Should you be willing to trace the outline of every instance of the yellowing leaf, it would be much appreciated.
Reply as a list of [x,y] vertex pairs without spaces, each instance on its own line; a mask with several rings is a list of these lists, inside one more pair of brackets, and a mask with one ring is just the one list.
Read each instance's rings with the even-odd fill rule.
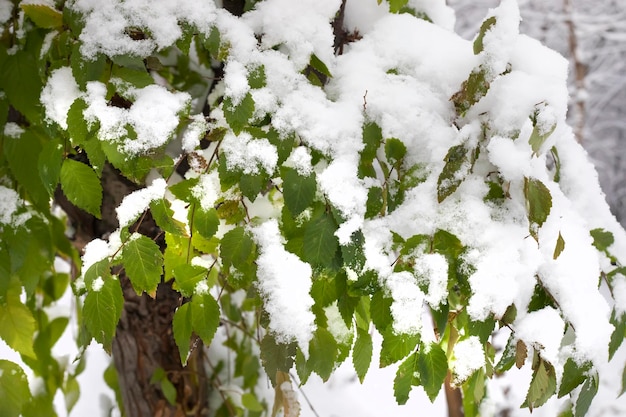
[[298,417],[300,414],[300,405],[298,399],[297,393],[294,391],[293,386],[288,373],[280,371],[277,371],[276,376],[276,380],[274,404],[272,412],[272,417],[276,417],[282,408],[284,417]]
[[5,304],[0,304],[0,337],[14,350],[24,355],[33,358],[37,358],[33,349],[33,339],[36,328],[36,324],[32,314],[28,308],[20,301],[19,297],[7,297]]
[[539,359],[539,363],[536,370],[534,372],[524,405],[528,407],[530,411],[544,404],[556,391],[556,376],[555,371],[552,365],[542,359]]
[[565,242],[560,232],[559,232],[553,256],[553,259],[556,260],[560,255],[564,249],[565,247]]
[[24,12],[38,27],[46,29],[53,29],[62,27],[63,23],[63,17],[62,13],[48,6],[40,4],[21,4],[20,7]]

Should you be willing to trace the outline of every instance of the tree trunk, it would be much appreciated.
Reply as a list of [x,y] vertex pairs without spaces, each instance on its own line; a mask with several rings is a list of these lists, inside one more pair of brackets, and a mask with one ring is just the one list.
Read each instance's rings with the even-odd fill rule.
[[[112,346],[112,357],[117,372],[124,417],[156,417],[209,416],[208,403],[209,386],[203,365],[204,351],[199,340],[186,365],[181,365],[179,352],[172,333],[172,320],[174,312],[181,302],[180,294],[171,288],[171,283],[160,283],[154,300],[146,294],[137,295],[122,271],[115,271],[119,276],[124,296],[124,307]],[[102,219],[98,219],[71,204],[63,194],[59,186],[55,195],[55,202],[66,212],[75,232],[73,243],[82,252],[86,244],[96,238],[105,238],[119,227],[115,210],[125,196],[138,189],[137,185],[129,181],[107,163],[102,174],[103,199],[102,210]],[[137,226],[130,228],[156,241],[163,251],[165,244],[161,231],[148,213]],[[162,369],[175,390],[175,405],[168,402],[159,382],[151,383],[152,376],[158,368]],[[75,158],[87,162],[82,153]]]

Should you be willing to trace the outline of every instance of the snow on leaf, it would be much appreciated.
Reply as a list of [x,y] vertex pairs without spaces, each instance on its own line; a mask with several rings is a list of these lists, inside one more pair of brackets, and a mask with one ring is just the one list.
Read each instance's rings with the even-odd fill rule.
[[483,21],[481,26],[478,35],[474,41],[473,46],[473,50],[476,55],[483,51],[483,40],[486,32],[490,30],[492,26],[496,23],[496,16],[492,16]]
[[444,160],[446,163],[438,179],[437,186],[437,194],[439,203],[441,203],[457,189],[464,179],[467,174],[469,159],[469,150],[462,144],[450,148]]

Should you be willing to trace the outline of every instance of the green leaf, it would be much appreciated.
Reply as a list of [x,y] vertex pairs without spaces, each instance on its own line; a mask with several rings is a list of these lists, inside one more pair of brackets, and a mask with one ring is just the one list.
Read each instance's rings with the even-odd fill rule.
[[196,294],[192,297],[191,306],[191,310],[192,326],[194,331],[202,340],[205,345],[209,346],[218,327],[220,322],[220,310],[216,300],[208,293],[206,294]]
[[60,176],[61,185],[64,193],[70,202],[78,207],[101,219],[102,191],[102,187],[98,176],[89,166],[71,159],[66,159],[62,164]]
[[113,64],[111,76],[118,78],[124,81],[129,83],[133,86],[137,88],[143,88],[149,85],[154,84],[154,80],[146,70],[145,68],[139,69],[118,66]]
[[394,393],[396,400],[399,405],[404,405],[408,400],[410,391],[413,385],[417,385],[420,381],[416,377],[419,352],[415,352],[408,357],[398,368],[394,381]]
[[175,312],[172,320],[173,336],[179,351],[180,358],[183,365],[186,365],[190,352],[190,340],[192,333],[192,315],[190,305],[190,303],[186,303],[178,307]]
[[353,365],[361,383],[362,383],[369,368],[372,357],[373,345],[371,336],[369,332],[361,328],[357,328],[357,335],[352,354]]
[[42,211],[49,210],[50,202],[49,204],[50,196],[43,184],[39,174],[38,159],[42,149],[41,140],[31,129],[24,131],[19,138],[5,137],[2,151],[12,173],[16,180],[22,185],[34,204]]
[[514,334],[512,333],[509,338],[507,344],[503,353],[499,361],[495,366],[494,370],[497,374],[501,374],[507,371],[512,368],[516,361],[516,349],[517,343],[516,343]]
[[451,97],[451,99],[454,103],[457,114],[463,117],[471,107],[479,101],[486,94],[489,89],[490,85],[487,79],[487,72],[484,68],[479,70],[475,70],[469,75],[468,79],[463,82],[460,90]]
[[207,211],[196,205],[195,210],[190,210],[190,216],[193,215],[193,219],[190,219],[190,223],[194,232],[198,232],[203,238],[209,239],[214,236],[218,229],[220,221],[216,210],[212,208]]
[[382,368],[390,365],[398,361],[403,359],[413,351],[419,342],[419,335],[397,334],[390,328],[383,334],[383,340],[381,348],[380,359],[379,366]]
[[102,344],[106,351],[110,353],[112,340],[115,334],[116,328],[122,312],[124,301],[122,290],[119,281],[113,278],[103,279],[103,285],[96,291],[91,289],[86,296],[83,308],[84,320],[86,326],[88,330],[98,342]]
[[621,390],[619,396],[623,395],[626,390],[626,366],[625,366],[622,372],[622,385]]
[[63,146],[56,141],[50,140],[43,145],[41,153],[39,154],[38,163],[40,179],[50,196],[53,196],[58,184],[60,176],[60,172],[63,159]]
[[205,268],[184,263],[173,268],[173,274],[175,278],[175,288],[181,292],[184,297],[191,297],[195,290],[196,285],[207,276],[208,272]]
[[623,342],[626,337],[626,314],[621,314],[619,317],[614,309],[610,318],[610,322],[615,328],[611,336],[609,347],[609,360],[611,360],[616,352]]
[[396,138],[390,138],[385,141],[384,151],[387,159],[395,165],[399,163],[405,156],[407,151],[406,147],[403,142]]
[[375,122],[370,122],[363,125],[362,136],[364,144],[364,148],[361,152],[361,158],[363,162],[368,163],[373,162],[376,157],[377,151],[382,143],[383,139],[382,130]]
[[417,362],[420,378],[420,382],[432,403],[434,402],[445,380],[448,370],[448,366],[446,354],[440,346],[435,343],[431,343],[420,350]]
[[152,216],[158,226],[166,232],[179,236],[187,236],[187,233],[185,229],[185,225],[181,222],[173,218],[174,212],[170,207],[170,202],[166,199],[162,198],[150,202],[150,208]]
[[277,342],[273,335],[268,332],[262,339],[260,349],[260,355],[264,369],[273,386],[276,386],[276,375],[277,371],[280,371],[288,373],[293,365],[293,360],[296,353],[296,343],[291,343],[287,344]]
[[383,212],[384,206],[384,198],[383,189],[375,186],[368,189],[368,196],[366,204],[366,210],[365,217],[369,219],[373,218],[377,216]]
[[251,411],[258,412],[262,412],[264,409],[263,405],[259,402],[256,396],[253,393],[247,392],[242,395],[241,400],[243,407]]
[[22,354],[31,358],[37,358],[33,349],[33,340],[36,329],[36,323],[30,310],[20,301],[19,297],[8,296],[4,303],[0,303],[0,323],[3,323],[0,327],[0,337],[6,342],[9,347]]
[[335,254],[339,246],[337,238],[334,234],[337,229],[337,226],[331,214],[325,213],[308,223],[305,228],[303,248],[303,259],[315,266],[331,268]]
[[264,65],[258,65],[249,71],[248,77],[248,81],[250,88],[255,89],[259,89],[265,87],[266,83],[266,78],[265,69]]
[[549,130],[544,132],[545,133],[540,133],[540,128],[534,123],[534,127],[528,142],[531,146],[534,155],[537,155],[542,146],[550,135],[553,133],[556,128],[556,124],[552,126]]
[[[70,63],[72,69],[72,73],[81,90],[85,91],[87,82],[94,81],[108,82],[110,75],[111,66],[103,54],[99,54],[93,58],[86,58],[80,51],[81,44],[78,41],[72,48]],[[64,8],[65,13],[70,8]],[[76,100],[83,101],[82,99],[78,99]]]
[[469,150],[462,144],[450,148],[444,160],[446,162],[442,171],[438,178],[437,188],[438,202],[442,202],[457,189],[462,182],[467,172],[461,173],[462,170],[466,171],[469,167]]
[[176,405],[176,389],[168,378],[163,368],[157,367],[154,371],[150,379],[150,384],[156,384],[160,387],[163,394],[167,401],[172,405]]
[[34,56],[24,50],[19,50],[15,54],[8,56],[4,63],[0,65],[0,87],[5,93],[11,105],[27,118],[32,123],[38,123],[42,118],[42,108],[39,98],[43,85],[38,70],[40,66]]
[[408,3],[408,0],[388,0],[389,6],[389,11],[392,13],[397,13],[401,11]]
[[563,374],[558,393],[558,399],[570,393],[575,388],[584,382],[586,378],[586,373],[591,367],[591,363],[586,363],[581,367],[578,366],[575,361],[570,358],[569,357],[564,366]]
[[163,256],[157,244],[147,237],[140,235],[133,235],[126,244],[122,253],[122,260],[128,276],[134,289],[140,295],[144,290],[153,297],[155,296],[157,287],[160,282],[163,271]]
[[314,201],[317,185],[314,173],[307,176],[300,175],[295,169],[288,167],[283,167],[281,171],[283,182],[283,192],[285,204],[294,217],[297,216],[308,207]]
[[5,417],[11,417],[20,415],[23,406],[32,400],[27,378],[21,367],[14,363],[0,358],[0,398],[3,398],[0,402],[0,416]]
[[483,22],[480,28],[479,33],[475,40],[474,39],[473,48],[474,54],[477,55],[483,51],[483,40],[486,33],[488,31],[496,24],[496,17],[492,16],[484,21]]
[[554,368],[551,364],[542,359],[539,359],[539,363],[533,374],[532,378],[525,402],[522,406],[527,406],[531,411],[545,403],[556,391],[556,377]]
[[251,94],[247,93],[245,97],[236,105],[232,102],[232,98],[228,97],[225,97],[223,103],[223,111],[227,122],[235,134],[238,135],[248,123],[254,112],[255,108],[255,104]]
[[327,381],[331,374],[334,368],[337,355],[337,344],[330,332],[322,327],[318,327],[314,334],[312,339],[309,344],[309,355],[308,366],[321,377],[323,381]]
[[524,195],[525,195],[529,221],[539,227],[541,227],[546,220],[550,212],[552,205],[552,197],[547,187],[539,180],[525,177],[524,186]]
[[221,241],[220,250],[220,255],[225,265],[233,265],[236,269],[245,268],[251,264],[253,259],[253,255],[255,251],[255,245],[253,240],[243,227],[236,227],[224,235]]
[[392,298],[385,296],[382,290],[379,290],[372,295],[370,306],[370,311],[371,319],[378,331],[383,335],[391,325],[393,320],[391,312]]
[[46,29],[52,29],[61,28],[63,24],[63,18],[62,13],[48,6],[37,4],[21,4],[20,7],[24,12],[38,27]]
[[81,98],[77,98],[72,104],[68,112],[67,118],[68,132],[74,145],[82,145],[85,141],[89,132],[87,121],[83,114],[87,107],[87,103]]
[[580,392],[576,404],[574,417],[584,417],[589,409],[592,401],[598,392],[598,388],[597,375],[592,376],[588,377]]
[[318,58],[315,54],[312,54],[311,56],[309,65],[314,69],[320,73],[332,79],[332,75],[329,70],[325,63]]
[[597,228],[590,231],[590,233],[594,241],[593,244],[599,251],[606,251],[614,242],[614,238],[612,233],[601,228]]
[[559,233],[553,256],[553,259],[556,260],[560,255],[564,249],[565,247],[565,242],[560,232]]

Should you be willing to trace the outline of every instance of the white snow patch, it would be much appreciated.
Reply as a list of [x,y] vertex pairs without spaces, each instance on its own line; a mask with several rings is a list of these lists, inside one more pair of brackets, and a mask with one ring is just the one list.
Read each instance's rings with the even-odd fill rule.
[[151,202],[164,197],[167,184],[165,180],[161,178],[158,178],[153,181],[151,185],[145,188],[135,191],[130,194],[126,195],[116,210],[117,215],[121,228],[129,226],[138,218],[138,216],[146,210]]
[[75,80],[70,67],[63,67],[57,69],[52,72],[41,94],[40,99],[44,107],[46,118],[55,122],[64,129],[68,129],[67,120],[67,115],[70,108],[73,103],[81,94],[78,85]]
[[486,364],[485,355],[482,344],[477,336],[470,336],[469,338],[461,340],[454,345],[453,352],[454,359],[453,362],[453,368],[455,376],[455,380],[460,383],[467,380],[473,373],[475,371],[481,368]]
[[265,308],[270,318],[269,328],[276,337],[279,342],[285,342],[296,341],[303,352],[308,352],[308,344],[312,337],[315,326],[314,321],[315,317],[311,311],[314,302],[309,293],[311,286],[312,269],[309,264],[302,261],[295,255],[285,250],[276,220],[269,220],[252,230],[260,252],[257,262],[257,273],[259,289],[264,300]]
[[519,319],[515,321],[514,326],[516,337],[538,350],[542,358],[554,365],[558,364],[559,355],[559,350],[564,333],[565,328],[565,324],[558,311],[551,307],[546,307],[540,310],[531,312]]
[[393,318],[393,328],[396,333],[416,335],[420,333],[422,326],[422,307],[425,296],[418,286],[415,277],[410,273],[405,271],[403,272],[394,273],[386,279],[385,284],[391,294],[392,300],[391,311]]

